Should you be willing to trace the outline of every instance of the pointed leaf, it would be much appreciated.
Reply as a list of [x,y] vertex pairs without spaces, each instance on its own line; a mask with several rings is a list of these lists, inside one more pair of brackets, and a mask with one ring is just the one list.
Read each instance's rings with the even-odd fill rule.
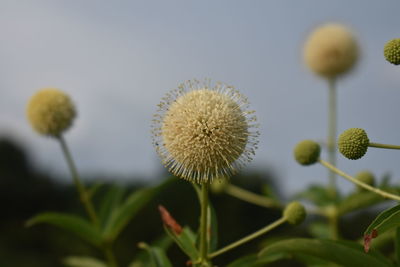
[[71,256],[66,258],[65,258],[63,262],[66,266],[71,267],[108,267],[108,265],[102,261],[98,259],[90,257],[76,256]]
[[114,186],[111,186],[103,197],[100,203],[99,214],[99,219],[103,227],[107,224],[112,212],[118,207],[122,200],[125,192],[125,188],[116,185],[112,185]]
[[143,206],[147,204],[151,200],[155,194],[170,184],[178,178],[170,177],[156,187],[150,188],[141,189],[134,192],[129,195],[124,202],[113,210],[108,220],[103,229],[103,235],[105,239],[110,240],[115,240],[118,236],[123,230],[129,222]]
[[150,257],[151,267],[172,267],[172,265],[167,256],[164,250],[158,247],[152,247],[148,245],[145,243],[139,243],[139,247],[146,250]]
[[89,188],[88,191],[89,198],[91,198],[98,192],[100,188],[104,186],[104,183],[102,182],[97,182]]
[[188,257],[193,261],[197,260],[198,259],[200,254],[196,247],[196,236],[189,227],[184,227],[182,231],[179,235],[174,232],[169,228],[164,226],[164,228],[166,232],[175,242]]
[[88,221],[80,217],[73,215],[62,213],[48,212],[50,213],[42,213],[30,219],[25,225],[30,226],[35,225],[41,223],[47,223],[58,227],[68,231],[75,234],[84,240],[90,243],[95,246],[100,246],[102,242],[101,235],[97,228]]
[[[129,267],[145,267],[150,265],[151,261],[149,253],[146,252],[148,251],[143,250],[133,256],[135,257],[134,258],[128,266]],[[167,251],[173,242],[173,240],[167,235],[163,235],[162,237],[156,240],[149,245],[147,245],[151,247],[155,247],[159,248],[164,251]]]
[[400,205],[391,208],[384,211],[377,216],[373,222],[372,222],[364,233],[364,243],[365,251],[368,252],[372,239],[383,233],[388,230],[395,228],[400,227]]
[[123,204],[115,208],[112,212],[106,224],[103,229],[103,235],[106,239],[111,240],[115,240],[121,232],[129,222],[143,206],[149,202],[153,196],[156,191],[153,187],[148,189],[144,189],[138,190],[129,195]]
[[392,266],[386,258],[377,252],[373,252],[368,254],[364,253],[361,245],[354,242],[350,242],[326,240],[309,239],[301,238],[285,240],[273,244],[263,249],[259,254],[259,260],[263,260],[263,257],[267,257],[272,254],[279,253],[290,253],[295,255],[299,253],[319,258],[322,260],[345,266],[359,267],[370,266]]
[[243,266],[250,267],[264,266],[259,263],[257,263],[258,259],[258,258],[257,254],[251,254],[235,260],[235,261],[230,263],[227,267],[245,267]]

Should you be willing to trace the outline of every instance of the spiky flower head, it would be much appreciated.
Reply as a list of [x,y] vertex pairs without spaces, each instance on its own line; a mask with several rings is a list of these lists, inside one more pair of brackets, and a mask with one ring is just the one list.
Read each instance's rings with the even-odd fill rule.
[[75,107],[69,96],[60,90],[53,88],[47,88],[39,91],[31,97],[27,107],[27,117],[33,128],[35,130],[39,133],[44,135],[56,137],[60,135],[71,126],[73,121],[76,116],[76,112]]
[[386,60],[395,65],[399,65],[400,63],[400,38],[396,38],[398,39],[393,39],[387,42],[384,47],[384,55],[386,59]]
[[307,65],[312,71],[321,76],[327,78],[334,78],[351,70],[357,61],[359,54],[359,49],[355,38],[350,30],[346,27],[340,24],[335,23],[331,23],[320,26],[311,33],[306,41],[304,48],[304,59]]
[[355,160],[360,158],[364,156],[368,148],[369,143],[369,139],[364,129],[358,128],[350,128],[343,132],[339,137],[338,142],[338,146],[340,153],[344,156],[349,159]]
[[288,223],[295,225],[297,225],[303,222],[306,216],[306,211],[303,205],[300,203],[296,201],[293,201],[286,206],[283,213],[283,217],[287,220]]
[[200,82],[195,79],[182,84],[175,90],[167,94],[159,105],[159,109],[153,121],[152,132],[154,145],[164,164],[174,175],[192,182],[203,183],[212,182],[215,178],[229,177],[247,162],[251,160],[257,146],[259,132],[251,130],[257,127],[254,111],[248,110],[249,105],[246,98],[231,86],[219,83],[211,88],[210,81]]
[[314,141],[310,140],[303,140],[297,144],[294,150],[294,156],[297,162],[302,165],[310,165],[315,163],[318,161],[320,154],[320,145]]
[[[366,170],[358,172],[355,176],[355,178],[360,181],[371,186],[373,186],[375,182],[375,178],[374,174],[369,171]],[[357,186],[357,189],[360,191],[364,191],[365,189],[359,186]]]

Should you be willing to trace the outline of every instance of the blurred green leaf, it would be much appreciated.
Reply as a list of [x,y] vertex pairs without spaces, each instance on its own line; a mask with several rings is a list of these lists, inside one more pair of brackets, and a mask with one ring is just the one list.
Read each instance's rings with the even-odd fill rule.
[[164,228],[166,232],[175,242],[188,257],[193,261],[198,259],[199,257],[199,252],[196,247],[196,236],[193,232],[189,227],[183,227],[183,231],[179,234],[174,233],[170,228],[164,226]]
[[340,215],[346,214],[346,213],[371,206],[388,200],[373,192],[366,191],[362,191],[362,192],[353,193],[341,201],[341,202],[338,206],[338,211]]
[[107,224],[113,211],[117,208],[122,201],[126,189],[117,185],[112,185],[108,190],[101,200],[99,210],[99,219],[103,227]]
[[63,262],[66,266],[71,267],[108,267],[108,265],[102,261],[98,259],[90,257],[76,256],[70,256],[66,258],[65,258]]
[[126,200],[121,204],[116,207],[112,210],[108,220],[102,230],[103,238],[109,241],[115,240],[127,225],[131,219],[135,216],[138,211],[152,199],[155,194],[176,180],[176,178],[172,176],[167,179],[159,185],[152,188],[146,188],[138,190],[134,192],[127,196]]
[[377,216],[373,222],[372,222],[364,233],[364,247],[366,251],[368,251],[372,240],[373,239],[391,229],[396,228],[400,226],[400,205],[391,208],[384,211]]
[[284,253],[308,255],[319,258],[322,260],[345,266],[359,267],[372,266],[392,266],[390,262],[382,255],[375,251],[367,254],[363,250],[361,245],[355,242],[343,241],[322,240],[312,239],[298,238],[294,239],[284,240],[271,245],[263,249],[259,254],[259,260],[263,260],[264,257],[269,257],[274,254],[279,253]]
[[89,198],[91,198],[98,192],[100,188],[104,186],[104,183],[102,182],[97,182],[89,188],[88,191]]
[[322,222],[318,221],[320,222],[314,222],[310,223],[309,227],[309,231],[312,236],[321,239],[328,238],[331,236],[329,226],[327,223]]
[[375,230],[380,234],[394,227],[400,226],[400,205],[396,206],[388,209],[380,213],[375,219],[368,227],[364,233],[364,235],[368,235],[372,233],[373,230]]
[[337,199],[333,196],[331,191],[330,191],[325,187],[317,185],[311,185],[309,188],[304,191],[297,194],[296,197],[297,198],[305,199],[310,201],[313,203],[318,206],[326,206],[337,203]]
[[[135,255],[134,254],[134,259],[132,261],[128,266],[131,267],[144,267],[149,266],[151,261],[149,253],[147,251],[141,250],[140,252]],[[163,236],[150,244],[149,246],[159,248],[164,251],[167,251],[170,246],[173,242],[173,240],[167,235],[163,235]]]
[[75,234],[84,240],[88,242],[97,247],[101,246],[102,240],[100,231],[93,225],[88,221],[80,217],[73,215],[62,213],[48,212],[50,213],[42,213],[37,215],[29,220],[26,224],[27,226],[31,226],[35,225],[39,223],[47,223],[58,227]]
[[400,227],[397,227],[395,231],[396,231],[395,234],[394,243],[395,241],[395,249],[396,259],[398,266],[400,263]]
[[150,257],[150,265],[147,266],[158,267],[172,267],[172,265],[167,256],[165,251],[162,249],[158,247],[150,246],[145,243],[141,243],[140,242],[139,247],[145,250],[146,250]]
[[389,187],[390,185],[391,175],[390,173],[386,173],[382,176],[381,181],[380,187]]
[[273,200],[277,202],[275,203],[280,203],[280,200],[276,192],[274,192],[273,188],[268,184],[263,184],[261,190],[262,190],[262,194],[267,197],[272,199]]
[[119,206],[113,209],[109,218],[103,229],[103,235],[105,239],[110,240],[115,240],[121,232],[129,222],[144,205],[148,203],[156,192],[156,188],[147,188],[138,190],[129,195],[125,201]]
[[226,266],[229,267],[245,267],[243,266],[252,267],[259,267],[263,266],[262,264],[258,263],[257,264],[258,258],[257,254],[250,254],[252,255],[247,255],[241,258],[237,259],[231,263]]

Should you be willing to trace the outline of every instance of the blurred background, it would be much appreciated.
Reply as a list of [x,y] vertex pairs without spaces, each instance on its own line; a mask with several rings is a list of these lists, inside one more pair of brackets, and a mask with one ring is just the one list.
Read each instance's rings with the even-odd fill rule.
[[[292,149],[297,142],[304,139],[324,140],[327,134],[327,84],[308,70],[302,61],[303,42],[313,28],[325,22],[341,22],[352,29],[361,47],[361,59],[356,69],[338,82],[338,134],[347,128],[356,127],[364,128],[373,142],[400,144],[397,116],[400,112],[400,68],[384,61],[383,46],[388,40],[400,37],[398,13],[400,2],[396,0],[374,1],[319,1],[315,0],[291,1],[93,1],[22,1],[0,0],[0,205],[3,211],[1,215],[0,259],[1,266],[32,266],[32,258],[41,266],[58,266],[60,258],[73,252],[91,250],[84,245],[78,246],[73,238],[51,227],[23,228],[23,222],[37,212],[48,210],[72,211],[81,212],[58,144],[50,138],[41,137],[32,130],[25,117],[26,102],[38,90],[45,87],[59,87],[71,96],[78,109],[78,118],[66,136],[82,176],[89,183],[100,181],[122,184],[132,189],[161,181],[168,175],[151,145],[150,126],[156,106],[164,95],[185,80],[209,78],[232,85],[248,97],[260,123],[260,143],[254,161],[242,172],[249,180],[237,179],[244,187],[253,188],[261,181],[274,185],[281,196],[286,199],[312,183],[326,183],[326,170],[320,166],[302,167],[293,160]],[[359,161],[349,161],[338,154],[338,166],[352,175],[362,169],[371,169],[378,178],[390,173],[396,184],[400,176],[400,166],[396,156],[398,152],[372,149]],[[153,238],[163,230],[150,205],[144,212],[156,217],[154,226],[157,231],[151,237],[132,234],[136,241]],[[239,237],[266,223],[256,220],[251,223],[236,221],[244,227],[234,236]],[[339,180],[340,189],[346,193],[354,188],[347,181]],[[162,199],[175,207],[181,206],[167,194]],[[136,248],[135,242],[127,238],[133,252]],[[122,251],[121,256],[128,258],[130,251]],[[254,213],[240,218],[250,221]],[[190,202],[192,193],[182,189],[188,196]],[[134,224],[131,231],[141,233]],[[64,248],[71,243],[76,246]]]

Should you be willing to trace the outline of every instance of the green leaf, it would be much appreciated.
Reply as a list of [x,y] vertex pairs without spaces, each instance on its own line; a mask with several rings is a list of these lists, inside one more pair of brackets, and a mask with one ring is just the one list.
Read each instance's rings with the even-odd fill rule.
[[103,235],[105,239],[110,240],[115,240],[121,232],[126,226],[129,222],[144,205],[148,203],[156,192],[156,188],[150,188],[146,189],[141,189],[134,192],[130,195],[127,198],[121,205],[115,208],[112,212],[103,229]]
[[259,263],[257,263],[258,259],[258,258],[257,254],[251,254],[238,259],[234,261],[227,265],[227,267],[245,267],[243,266],[252,267],[264,266]]
[[69,267],[108,267],[108,265],[102,261],[98,259],[90,257],[76,256],[72,256],[65,258],[63,261],[64,264]]
[[329,238],[331,234],[330,231],[329,225],[327,223],[321,222],[311,222],[309,226],[309,231],[312,236],[318,238]]
[[[145,267],[150,265],[151,261],[149,253],[145,250],[140,250],[135,256],[134,254],[134,258],[128,266],[131,267]],[[173,240],[167,235],[163,235],[162,237],[156,240],[149,245],[148,246],[152,247],[156,247],[166,252],[173,242]]]
[[322,260],[345,266],[359,267],[372,266],[392,266],[387,259],[376,251],[367,254],[363,250],[360,244],[353,242],[311,239],[298,238],[294,239],[284,240],[273,244],[263,249],[259,254],[259,260],[263,261],[263,258],[277,253],[304,254],[319,258]]
[[364,233],[364,235],[368,235],[372,233],[373,230],[375,230],[380,234],[394,227],[400,226],[400,205],[396,206],[388,209],[379,214],[375,219],[368,227]]
[[363,192],[358,192],[350,195],[346,198],[342,200],[340,204],[338,206],[338,211],[340,215],[346,214],[346,213],[371,206],[388,200],[375,193],[367,191],[361,191]]
[[146,250],[149,255],[151,264],[150,266],[155,267],[172,267],[172,265],[167,256],[164,250],[158,247],[156,247],[150,246],[143,242],[139,243],[139,247],[145,250]]
[[114,208],[102,230],[103,237],[107,240],[115,240],[118,236],[123,230],[129,222],[143,206],[147,204],[153,197],[154,195],[165,187],[169,185],[178,178],[170,177],[163,182],[159,185],[155,187],[151,188],[146,188],[138,190],[130,194],[123,203]]
[[99,219],[103,227],[107,224],[113,211],[119,206],[123,198],[124,194],[126,190],[122,187],[115,185],[111,186],[103,197],[100,203],[99,212]]
[[95,246],[99,247],[102,242],[101,235],[97,228],[88,221],[80,217],[73,215],[62,213],[48,212],[50,213],[42,213],[37,215],[29,220],[26,224],[28,226],[32,226],[41,223],[47,223],[58,227],[75,234],[84,240],[90,243]]
[[332,195],[331,191],[325,187],[324,187],[317,185],[311,185],[309,188],[304,191],[297,194],[296,198],[306,199],[310,201],[316,205],[322,207],[322,206],[326,206],[337,203],[337,199],[333,196]]
[[174,232],[169,228],[164,226],[164,228],[166,232],[175,242],[188,257],[193,261],[197,260],[200,256],[199,252],[196,247],[196,236],[193,232],[189,227],[183,227],[183,230],[179,235]]
[[400,227],[398,227],[396,228],[395,239],[395,251],[397,264],[399,264],[400,262]]
[[96,182],[95,184],[91,186],[88,190],[88,194],[89,198],[91,198],[98,192],[100,188],[104,186],[104,183],[102,182]]

